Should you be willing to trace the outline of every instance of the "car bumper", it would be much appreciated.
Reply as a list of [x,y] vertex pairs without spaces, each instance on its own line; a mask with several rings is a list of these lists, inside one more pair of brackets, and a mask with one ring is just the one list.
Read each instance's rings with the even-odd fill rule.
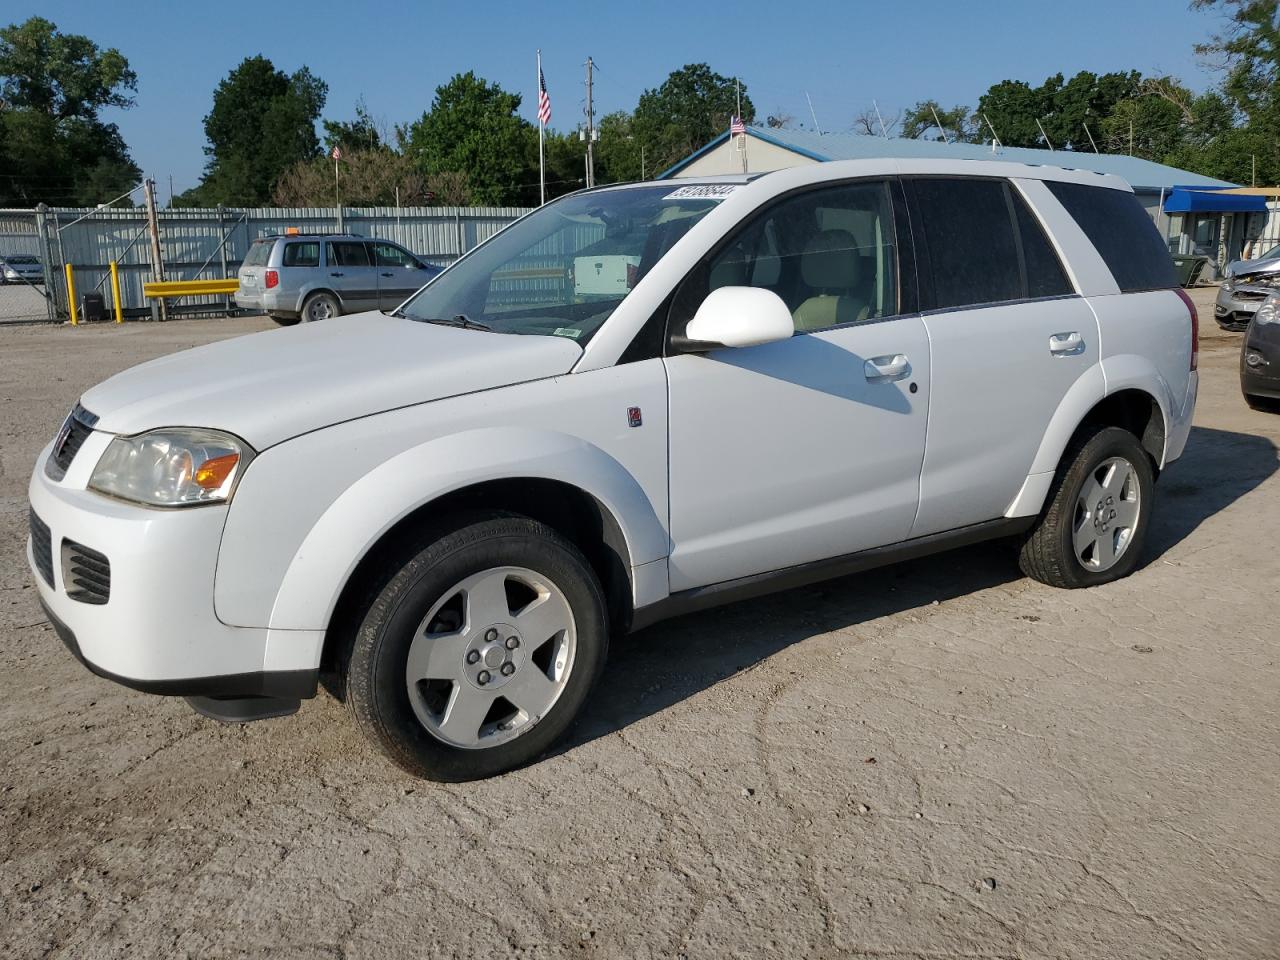
[[1238,285],[1228,290],[1225,284],[1220,286],[1214,307],[1214,316],[1219,325],[1227,329],[1243,330],[1269,294],[1276,292],[1276,288],[1258,286]]
[[1280,399],[1280,324],[1267,324],[1262,326],[1251,324],[1241,355],[1240,371],[1242,392],[1249,396]]
[[287,302],[277,291],[248,290],[240,289],[234,296],[235,303],[240,309],[286,315],[297,315],[298,305],[291,297]]
[[[230,627],[217,620],[213,605],[214,572],[227,507],[219,505],[164,510],[143,507],[101,496],[86,489],[89,474],[111,437],[96,431],[87,439],[61,481],[52,480],[43,469],[51,448],[42,451],[27,491],[33,520],[26,553],[41,603],[66,647],[93,672],[129,687],[158,694],[213,698],[314,697],[323,632]],[[104,601],[86,602],[72,597],[71,543],[101,553],[109,567]],[[37,561],[37,552],[51,562]]]

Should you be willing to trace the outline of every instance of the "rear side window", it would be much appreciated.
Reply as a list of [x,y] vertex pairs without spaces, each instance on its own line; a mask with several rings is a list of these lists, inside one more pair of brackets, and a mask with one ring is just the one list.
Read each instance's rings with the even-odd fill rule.
[[953,178],[912,178],[909,184],[914,196],[914,216],[919,220],[928,257],[922,258],[921,269],[927,271],[932,284],[934,310],[1069,294],[1073,291],[1053,249],[1040,226],[1018,193],[1004,180]]
[[1074,183],[1047,181],[1046,185],[1073,218],[1103,258],[1122,293],[1177,287],[1177,282],[1172,260],[1151,218],[1134,195],[1127,191]]
[[243,262],[244,266],[263,266],[267,264],[274,244],[273,240],[259,240],[252,244]]
[[338,242],[328,242],[327,258],[330,266],[338,265],[343,266],[370,266],[370,259],[367,245],[361,242]]
[[319,242],[293,242],[286,244],[283,256],[282,265],[288,267],[315,267],[319,265]]

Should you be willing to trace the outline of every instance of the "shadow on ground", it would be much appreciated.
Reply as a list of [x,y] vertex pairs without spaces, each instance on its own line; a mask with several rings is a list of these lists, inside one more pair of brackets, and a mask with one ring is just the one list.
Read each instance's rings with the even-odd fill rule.
[[[998,540],[664,622],[614,642],[604,677],[584,709],[581,720],[560,750],[569,750],[648,717],[751,667],[799,641],[1004,584],[1020,578],[1015,541]],[[1173,464],[1157,487],[1157,506],[1148,535],[1145,563],[1149,563],[1191,535],[1202,523],[1263,483],[1280,465],[1275,444],[1265,437],[1195,426],[1182,459]]]

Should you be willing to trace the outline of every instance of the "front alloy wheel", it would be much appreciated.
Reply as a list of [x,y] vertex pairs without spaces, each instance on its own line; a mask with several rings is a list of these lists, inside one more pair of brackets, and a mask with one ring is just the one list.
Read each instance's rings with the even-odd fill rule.
[[443,781],[476,780],[528,763],[546,751],[568,728],[602,670],[607,651],[607,620],[602,591],[591,567],[575,546],[554,530],[527,517],[478,513],[424,535],[418,546],[406,549],[370,590],[365,614],[344,661],[346,701],[362,729],[394,762],[415,775]]

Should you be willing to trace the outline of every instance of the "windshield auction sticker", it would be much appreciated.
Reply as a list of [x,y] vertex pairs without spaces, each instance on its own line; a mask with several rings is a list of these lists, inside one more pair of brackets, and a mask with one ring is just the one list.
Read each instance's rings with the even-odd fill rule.
[[735,184],[702,184],[681,187],[663,197],[664,200],[688,199],[723,200],[741,185]]

